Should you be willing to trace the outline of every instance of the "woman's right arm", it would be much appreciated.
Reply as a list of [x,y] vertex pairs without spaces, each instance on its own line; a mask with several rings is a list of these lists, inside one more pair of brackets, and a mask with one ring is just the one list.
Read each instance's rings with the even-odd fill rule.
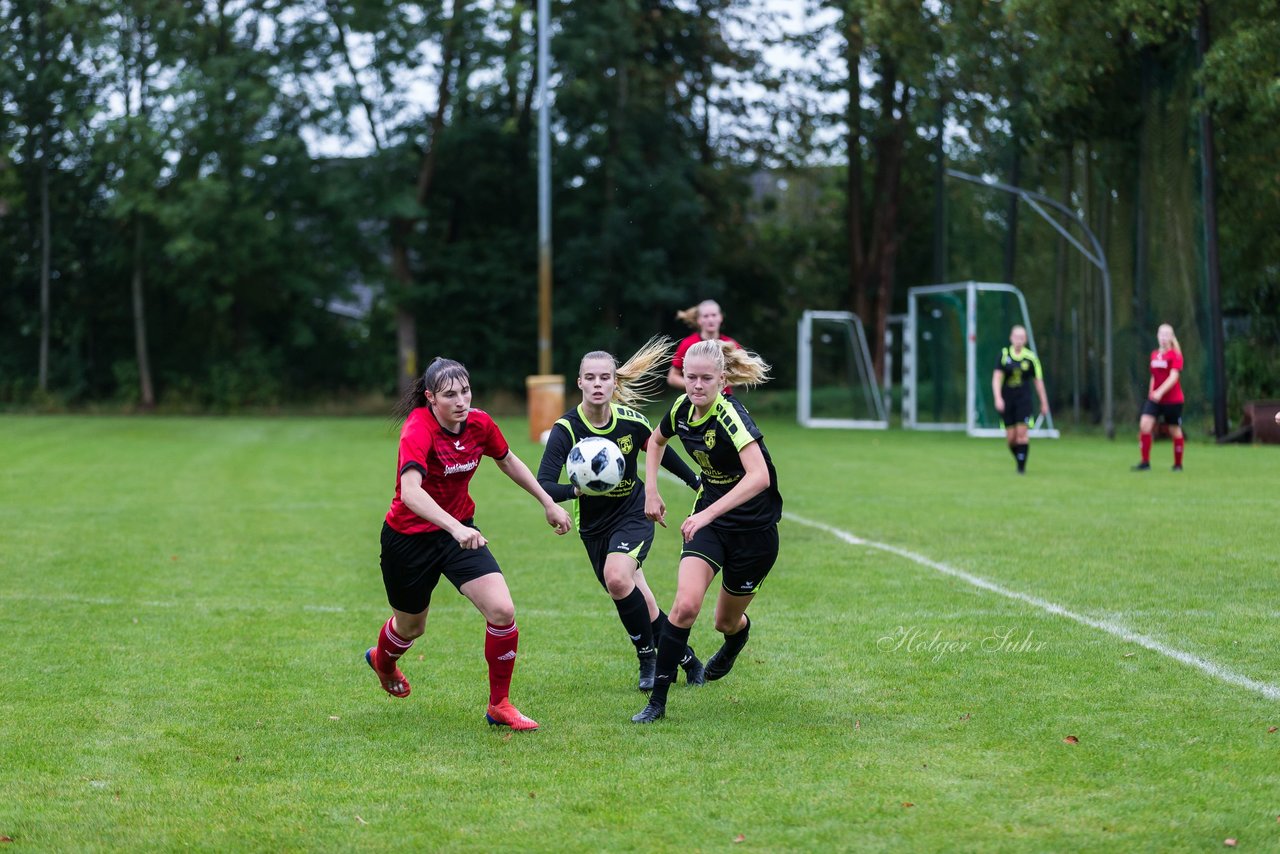
[[998,369],[993,371],[992,382],[992,390],[996,409],[999,413],[1004,411],[1004,402],[1002,396],[1003,372]]
[[557,503],[573,499],[579,495],[577,489],[570,484],[564,484],[559,481],[560,474],[572,446],[570,437],[567,432],[558,425],[554,425],[551,429],[547,444],[541,459],[536,477],[543,490]]
[[685,386],[682,370],[672,364],[667,376],[667,382],[669,386],[679,389],[683,391]]
[[410,468],[401,475],[400,481],[402,502],[419,517],[443,530],[448,531],[463,549],[474,549],[482,547],[488,542],[479,530],[464,525],[444,510],[422,487],[423,476],[421,471],[415,468]]
[[658,427],[652,431],[646,447],[645,508],[646,517],[666,528],[665,515],[666,509],[657,485],[659,470],[665,451],[667,440]]

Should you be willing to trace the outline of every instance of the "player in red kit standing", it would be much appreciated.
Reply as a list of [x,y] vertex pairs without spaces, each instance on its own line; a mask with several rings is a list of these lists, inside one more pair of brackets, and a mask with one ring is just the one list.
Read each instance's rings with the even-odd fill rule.
[[1174,460],[1173,471],[1182,472],[1184,437],[1181,429],[1184,398],[1180,383],[1183,361],[1180,345],[1170,324],[1164,324],[1157,329],[1158,349],[1152,352],[1149,362],[1151,375],[1147,398],[1142,409],[1140,421],[1140,440],[1141,462],[1133,467],[1134,472],[1150,470],[1150,454],[1156,417],[1161,418],[1167,426],[1173,442]]
[[[741,349],[741,344],[728,336],[721,334],[723,316],[721,308],[715,300],[705,300],[690,308],[676,313],[676,318],[693,328],[694,332],[678,342],[667,377],[668,386],[684,391],[685,385],[683,370],[685,357],[690,347],[703,340],[723,340]],[[727,387],[723,390],[726,395],[731,393],[731,388]]]
[[518,644],[514,605],[507,584],[482,532],[473,524],[475,506],[467,487],[483,456],[492,457],[501,471],[542,503],[547,521],[561,536],[571,529],[571,517],[548,496],[524,463],[513,454],[498,427],[485,412],[471,408],[472,392],[466,367],[455,361],[436,357],[401,407],[405,418],[399,445],[396,490],[381,533],[381,568],[392,615],[383,626],[376,646],[366,651],[365,658],[387,692],[395,697],[408,697],[411,687],[396,663],[424,631],[432,591],[443,574],[486,618],[485,656],[489,667],[488,723],[518,730],[536,730],[539,725],[512,706],[508,696]]

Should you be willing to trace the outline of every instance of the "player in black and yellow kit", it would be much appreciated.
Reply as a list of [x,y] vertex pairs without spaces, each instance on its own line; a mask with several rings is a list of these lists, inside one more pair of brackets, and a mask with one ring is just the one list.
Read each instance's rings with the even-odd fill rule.
[[701,468],[702,485],[692,513],[680,526],[684,542],[679,568],[676,597],[659,643],[656,681],[647,706],[631,719],[637,723],[652,723],[665,715],[669,688],[676,676],[676,667],[712,582],[719,573],[722,581],[714,612],[715,629],[724,635],[723,646],[705,662],[706,679],[715,680],[727,676],[748,639],[751,623],[745,612],[777,559],[779,544],[777,526],[783,508],[775,470],[759,429],[739,399],[721,394],[725,385],[755,386],[767,380],[769,367],[756,354],[711,339],[692,345],[685,356],[683,368],[686,389],[652,433],[646,464],[646,516],[665,525],[666,509],[657,486],[657,466],[663,462],[666,443],[675,435]]
[[[636,649],[639,662],[639,689],[652,690],[656,665],[656,643],[667,617],[658,607],[641,569],[654,537],[654,523],[645,516],[643,485],[637,475],[637,456],[648,444],[652,428],[644,415],[632,407],[644,402],[643,386],[660,382],[661,375],[654,372],[670,358],[670,343],[655,338],[620,367],[612,355],[603,351],[588,352],[581,361],[577,383],[582,392],[582,403],[558,419],[550,432],[536,478],[542,487],[557,502],[576,499],[577,527],[598,580],[613,599],[620,619]],[[613,491],[601,496],[579,494],[574,486],[558,482],[569,451],[576,442],[592,435],[612,440],[624,454],[625,466],[622,480]],[[694,489],[698,488],[698,477],[682,459],[667,454],[662,465]],[[681,660],[688,684],[703,685],[703,665],[687,645]]]
[[1002,349],[993,373],[992,387],[996,410],[1002,414],[1010,450],[1016,461],[1018,474],[1024,474],[1029,450],[1028,428],[1032,412],[1032,385],[1038,395],[1041,415],[1047,415],[1049,410],[1040,362],[1034,352],[1026,347],[1027,337],[1026,329],[1019,324],[1011,328],[1010,345]]

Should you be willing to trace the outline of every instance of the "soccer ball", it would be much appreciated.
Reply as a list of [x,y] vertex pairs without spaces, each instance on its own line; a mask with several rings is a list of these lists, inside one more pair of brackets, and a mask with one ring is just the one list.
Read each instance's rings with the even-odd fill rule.
[[625,460],[618,446],[608,439],[596,436],[582,439],[571,448],[566,461],[566,470],[571,483],[583,493],[590,495],[603,495],[616,488],[623,476]]

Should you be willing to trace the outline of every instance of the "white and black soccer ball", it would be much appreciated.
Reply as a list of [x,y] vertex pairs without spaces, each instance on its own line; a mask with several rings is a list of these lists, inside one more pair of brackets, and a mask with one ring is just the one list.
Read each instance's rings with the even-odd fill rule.
[[605,437],[594,436],[582,439],[571,448],[566,461],[566,471],[571,483],[585,495],[603,495],[617,487],[623,476],[625,464],[624,457],[616,444]]

